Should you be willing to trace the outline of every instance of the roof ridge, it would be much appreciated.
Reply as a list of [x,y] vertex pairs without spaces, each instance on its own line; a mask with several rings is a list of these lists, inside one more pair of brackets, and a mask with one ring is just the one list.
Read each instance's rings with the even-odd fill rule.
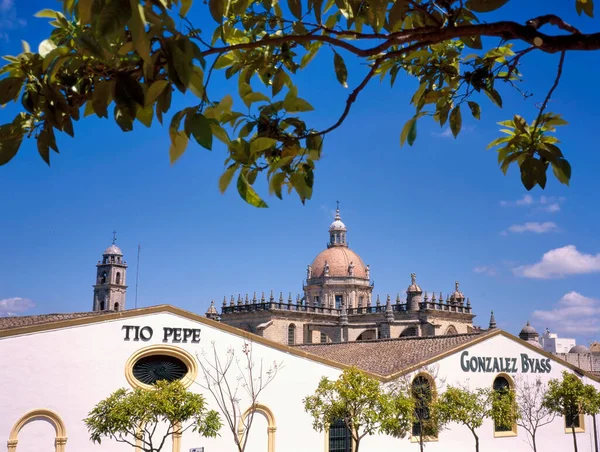
[[399,342],[411,340],[422,340],[441,339],[459,337],[481,336],[487,332],[472,332],[470,333],[462,333],[449,335],[429,336],[413,336],[393,338],[385,338],[365,340],[361,340],[338,342],[316,343],[297,344],[292,346],[293,347],[329,346],[334,345],[346,344],[369,343]]

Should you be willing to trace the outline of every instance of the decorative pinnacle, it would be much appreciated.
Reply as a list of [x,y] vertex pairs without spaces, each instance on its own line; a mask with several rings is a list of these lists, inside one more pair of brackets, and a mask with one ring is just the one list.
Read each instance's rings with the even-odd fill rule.
[[340,203],[339,201],[336,201],[336,211],[335,220],[341,220],[340,211],[339,207]]
[[291,292],[289,292],[288,303],[292,303],[292,296]]
[[458,292],[459,292],[459,281],[455,281],[455,291]]
[[223,301],[223,306],[226,306],[227,304],[226,296],[224,296]]
[[115,245],[117,238],[116,236],[117,232],[116,230],[113,230],[113,235],[112,244]]
[[496,328],[496,322],[493,310],[492,309],[491,313],[489,325],[489,329],[493,329]]
[[247,294],[246,292],[245,299],[245,304],[248,304],[249,302],[248,292]]
[[280,292],[279,301],[279,302],[283,302],[283,296],[282,292]]

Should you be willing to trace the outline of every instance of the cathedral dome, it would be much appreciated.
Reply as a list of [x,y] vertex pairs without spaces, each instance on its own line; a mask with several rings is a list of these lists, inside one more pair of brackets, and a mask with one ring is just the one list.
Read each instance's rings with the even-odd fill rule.
[[106,249],[103,253],[103,255],[118,255],[122,256],[123,254],[120,248],[114,244],[111,245],[111,246]]
[[569,350],[569,353],[584,354],[586,354],[590,352],[588,348],[586,346],[582,345],[576,345]]
[[367,272],[366,267],[361,258],[353,251],[346,247],[330,247],[319,254],[314,260],[311,266],[312,270],[312,277],[316,278],[324,276],[326,262],[329,267],[329,271],[328,276],[339,277],[345,277],[350,276],[350,271],[351,263],[353,266],[353,276],[360,278],[367,278]]
[[526,326],[523,327],[520,333],[521,334],[537,334],[537,332],[533,326],[532,327],[530,323],[528,320]]

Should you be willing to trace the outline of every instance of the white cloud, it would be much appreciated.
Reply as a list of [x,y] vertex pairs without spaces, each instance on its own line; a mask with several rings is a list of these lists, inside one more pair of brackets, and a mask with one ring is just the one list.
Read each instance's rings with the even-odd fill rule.
[[534,210],[555,213],[561,211],[561,204],[565,202],[566,198],[564,197],[550,197],[542,195],[537,199],[527,193],[523,197],[514,201],[508,201],[504,200],[500,201],[500,205],[503,207],[519,206],[520,207],[535,207]]
[[9,31],[24,27],[27,22],[23,19],[18,17],[14,0],[0,0],[0,41],[9,41]]
[[508,233],[521,233],[530,232],[538,234],[558,231],[557,225],[553,222],[545,222],[541,223],[537,222],[527,222],[521,225],[512,225],[501,235],[505,235]]
[[9,316],[18,314],[26,311],[35,307],[34,301],[26,298],[14,297],[12,298],[0,299],[0,316]]
[[473,268],[473,272],[490,276],[495,276],[497,275],[497,271],[495,267],[491,266],[481,265],[483,266],[477,266]]
[[582,253],[578,251],[574,245],[568,245],[563,247],[551,250],[545,253],[540,261],[534,264],[520,266],[512,269],[515,275],[529,278],[544,279],[548,279],[554,277],[563,277],[567,275],[580,274],[584,274],[600,272],[600,253],[595,255]]
[[534,310],[533,317],[545,323],[544,327],[549,327],[554,330],[565,333],[581,335],[586,334],[598,334],[600,331],[600,300],[587,297],[575,291],[571,291],[563,296],[558,302],[552,310]]

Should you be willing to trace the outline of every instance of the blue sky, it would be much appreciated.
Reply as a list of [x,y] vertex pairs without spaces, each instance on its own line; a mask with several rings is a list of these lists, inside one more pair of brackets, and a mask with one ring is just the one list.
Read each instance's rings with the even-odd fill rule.
[[[374,82],[362,94],[344,125],[327,138],[324,156],[318,166],[313,199],[303,206],[295,195],[283,199],[266,198],[270,209],[255,209],[245,204],[234,189],[221,196],[217,187],[226,151],[219,145],[211,152],[192,146],[174,167],[168,164],[168,131],[156,123],[150,130],[137,123],[134,132],[126,134],[109,121],[92,118],[76,124],[76,138],[62,136],[50,169],[38,156],[34,140],[25,141],[16,159],[0,169],[0,244],[0,313],[31,314],[91,310],[96,263],[115,230],[129,266],[128,307],[133,307],[137,244],[142,243],[138,307],[167,303],[203,314],[213,298],[220,305],[224,295],[277,291],[300,293],[306,266],[324,248],[335,202],[339,199],[351,246],[369,264],[378,295],[404,293],[413,271],[424,290],[449,293],[458,279],[477,316],[475,323],[486,327],[492,308],[500,327],[516,334],[529,318],[540,333],[546,327],[585,343],[597,338],[600,321],[600,251],[597,170],[600,160],[597,150],[598,95],[587,75],[600,72],[598,54],[567,54],[562,82],[548,108],[561,113],[571,124],[559,132],[562,148],[574,168],[570,188],[551,180],[546,189],[523,190],[516,167],[505,177],[497,167],[495,153],[484,149],[498,135],[496,122],[520,113],[531,119],[553,81],[558,55],[530,54],[522,68],[532,98],[525,101],[511,89],[502,89],[505,107],[501,111],[482,98],[482,121],[464,117],[464,132],[456,140],[430,122],[419,122],[419,135],[414,147],[399,148],[400,129],[413,112],[408,102],[416,82],[402,77],[391,90],[388,82]],[[331,52],[323,49],[310,68],[298,77],[299,92],[317,108],[306,117],[317,127],[335,122],[348,92],[335,81]],[[0,54],[19,54],[22,38],[35,48],[48,31],[45,20],[32,17],[37,10],[57,4],[48,0],[0,0]],[[503,16],[522,21],[553,9],[544,1],[512,2]],[[584,30],[592,30],[597,21],[577,17],[570,2],[554,11]],[[190,15],[200,27],[210,27],[206,6],[197,0]],[[215,78],[213,97],[236,91],[236,84]],[[348,59],[350,87],[357,85],[365,69]],[[11,121],[15,106],[0,111],[1,122]],[[178,98],[174,107],[190,106],[194,100]]]

